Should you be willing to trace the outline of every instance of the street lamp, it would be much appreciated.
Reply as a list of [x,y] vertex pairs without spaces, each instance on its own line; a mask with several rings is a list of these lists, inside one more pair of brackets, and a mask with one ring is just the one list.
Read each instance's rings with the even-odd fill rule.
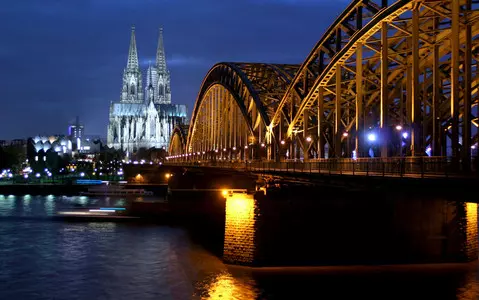
[[368,141],[372,142],[376,141],[377,138],[375,134],[373,133],[369,133],[367,137],[368,139]]
[[308,136],[306,139],[307,142],[311,142],[312,138]]

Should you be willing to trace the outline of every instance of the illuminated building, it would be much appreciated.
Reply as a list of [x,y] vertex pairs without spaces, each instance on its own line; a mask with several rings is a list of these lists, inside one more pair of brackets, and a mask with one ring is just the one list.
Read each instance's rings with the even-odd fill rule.
[[80,123],[78,115],[76,118],[76,122],[75,123],[70,125],[68,129],[68,135],[72,138],[82,138],[84,133],[84,125]]
[[140,69],[136,44],[135,31],[134,26],[132,29],[127,64],[123,74],[123,84],[119,103],[113,101],[110,105],[107,146],[135,153],[139,148],[163,148],[167,149],[169,141],[175,125],[186,122],[187,113],[185,105],[179,105],[171,104],[170,74],[167,68],[163,40],[163,31],[160,29],[155,65],[148,66],[145,91],[143,90],[142,79],[142,73]]

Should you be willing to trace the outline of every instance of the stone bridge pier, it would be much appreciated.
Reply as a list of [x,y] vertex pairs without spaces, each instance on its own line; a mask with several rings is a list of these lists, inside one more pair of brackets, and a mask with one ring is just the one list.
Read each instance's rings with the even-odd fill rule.
[[203,243],[210,245],[212,250],[223,258],[226,263],[253,266],[293,266],[426,263],[467,262],[477,259],[478,249],[477,204],[461,201],[449,195],[431,195],[429,191],[410,191],[400,188],[395,194],[389,189],[349,189],[324,185],[284,184],[272,189],[255,191],[256,179],[244,174],[197,169],[175,174],[171,177],[169,185],[169,202],[175,219],[186,221]]
[[400,196],[387,196],[380,193],[359,196],[357,191],[342,192],[330,189],[294,186],[269,192],[265,195],[261,192],[254,195],[234,194],[226,196],[226,209],[224,251],[223,258],[227,263],[257,266],[300,265],[339,265],[467,262],[477,259],[478,253],[477,204],[428,198],[407,199]]

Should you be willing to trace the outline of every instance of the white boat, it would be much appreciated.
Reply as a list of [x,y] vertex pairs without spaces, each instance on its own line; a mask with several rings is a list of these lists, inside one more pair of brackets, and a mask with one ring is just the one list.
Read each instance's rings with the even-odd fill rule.
[[57,219],[85,221],[118,221],[139,220],[139,217],[131,216],[125,213],[125,208],[121,207],[120,208],[116,207],[108,208],[110,207],[101,207],[103,208],[89,209],[76,209],[68,211],[58,211],[56,215],[52,218]]
[[93,187],[89,188],[87,192],[80,192],[80,195],[91,196],[149,196],[153,195],[153,192],[142,189],[127,189],[120,185],[100,185],[102,186]]

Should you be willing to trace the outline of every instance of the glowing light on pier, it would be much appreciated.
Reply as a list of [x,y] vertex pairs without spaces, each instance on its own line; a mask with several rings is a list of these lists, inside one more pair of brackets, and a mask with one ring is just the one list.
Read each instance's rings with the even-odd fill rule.
[[[254,242],[255,230],[255,202],[253,195],[242,193],[230,193],[226,199],[225,237],[224,240],[224,257],[225,262],[232,261],[239,263],[249,264],[253,262],[255,246]],[[223,190],[223,195],[229,191]]]

